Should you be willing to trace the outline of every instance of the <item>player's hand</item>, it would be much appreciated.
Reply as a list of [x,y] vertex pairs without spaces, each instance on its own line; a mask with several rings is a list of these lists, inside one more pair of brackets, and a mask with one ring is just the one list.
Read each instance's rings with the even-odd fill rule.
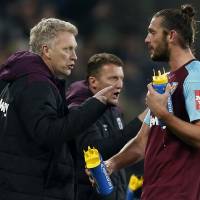
[[168,97],[169,97],[171,89],[172,89],[171,85],[169,83],[167,86],[164,94],[159,94],[153,87],[151,83],[147,85],[148,89],[148,92],[146,96],[146,103],[153,114],[159,118],[162,118],[167,112],[168,114],[167,105]]
[[114,166],[111,160],[110,159],[106,161],[104,161],[104,163],[106,167],[107,172],[110,176],[112,174],[114,170]]

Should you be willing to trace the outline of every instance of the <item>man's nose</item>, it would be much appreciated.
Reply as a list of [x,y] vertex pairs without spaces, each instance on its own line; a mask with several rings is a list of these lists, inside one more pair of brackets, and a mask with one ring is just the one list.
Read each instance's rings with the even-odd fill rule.
[[145,39],[145,43],[149,43],[150,41],[150,37],[147,35]]
[[119,79],[116,84],[116,86],[118,89],[122,89],[123,87],[123,80]]
[[77,56],[75,51],[73,51],[71,57],[73,60],[77,60]]

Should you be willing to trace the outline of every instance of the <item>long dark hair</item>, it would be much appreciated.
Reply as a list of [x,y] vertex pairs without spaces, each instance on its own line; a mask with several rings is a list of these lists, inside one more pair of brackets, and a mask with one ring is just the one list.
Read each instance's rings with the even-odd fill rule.
[[161,17],[163,18],[162,22],[162,26],[168,30],[176,30],[179,35],[179,41],[182,48],[185,48],[192,47],[195,39],[196,29],[195,12],[194,8],[189,4],[184,4],[186,5],[182,5],[180,9],[164,9],[158,12],[153,16],[156,17]]

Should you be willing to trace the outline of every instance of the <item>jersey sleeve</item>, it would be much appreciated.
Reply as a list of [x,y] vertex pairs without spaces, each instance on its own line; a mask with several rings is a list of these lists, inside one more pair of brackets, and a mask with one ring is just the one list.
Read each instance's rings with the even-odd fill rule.
[[150,128],[150,109],[149,109],[144,119],[144,123],[148,125]]
[[[185,102],[186,108],[190,121],[190,122],[198,120],[200,120],[200,74],[200,69],[198,72],[196,71],[192,71],[192,67],[190,70],[189,68],[189,73],[187,77],[184,82],[183,87],[183,93],[185,98]],[[199,68],[200,68],[200,66],[198,66]]]

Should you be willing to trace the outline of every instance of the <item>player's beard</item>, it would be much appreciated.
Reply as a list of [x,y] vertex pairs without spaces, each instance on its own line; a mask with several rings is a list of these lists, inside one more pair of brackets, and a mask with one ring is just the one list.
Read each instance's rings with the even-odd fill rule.
[[156,48],[155,46],[154,52],[151,57],[152,60],[155,61],[168,62],[169,60],[170,53],[169,50],[168,44],[166,38],[166,37],[164,34],[163,37],[160,41],[160,42],[157,46]]

